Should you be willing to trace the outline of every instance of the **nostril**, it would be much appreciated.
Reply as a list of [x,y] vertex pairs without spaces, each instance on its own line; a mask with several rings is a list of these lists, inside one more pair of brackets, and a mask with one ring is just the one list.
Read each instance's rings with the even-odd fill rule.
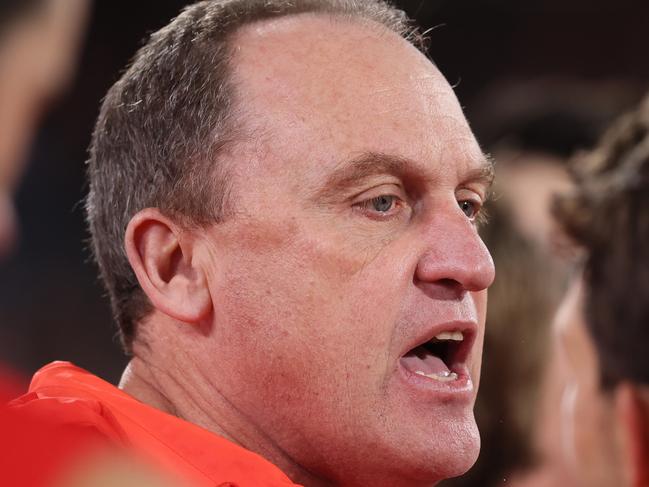
[[442,278],[444,279],[440,279],[437,281],[440,286],[448,287],[451,288],[456,287],[460,287],[460,283],[457,281],[453,279],[449,278]]
[[423,291],[430,298],[441,300],[461,300],[466,292],[467,291],[462,284],[455,280],[450,278],[442,278],[431,282],[415,278],[414,281],[415,285]]
[[436,284],[440,290],[439,294],[443,299],[452,300],[461,300],[463,296],[467,290],[463,284],[456,280],[451,278],[442,278],[437,281]]

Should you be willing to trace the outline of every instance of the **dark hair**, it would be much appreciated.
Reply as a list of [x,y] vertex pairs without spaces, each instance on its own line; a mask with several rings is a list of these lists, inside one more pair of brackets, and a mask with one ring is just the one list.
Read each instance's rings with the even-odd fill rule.
[[217,162],[222,149],[235,141],[237,129],[233,114],[233,90],[230,84],[230,36],[243,26],[261,20],[305,13],[339,16],[381,24],[422,49],[421,38],[404,13],[382,0],[213,0],[199,2],[187,8],[167,26],[152,35],[147,44],[139,50],[130,66],[105,97],[93,135],[88,170],[90,188],[86,206],[94,253],[118,323],[125,348],[129,352],[137,322],[151,311],[151,305],[141,289],[126,257],[123,244],[125,229],[134,214],[147,207],[155,207],[187,224],[198,225],[221,221],[227,216],[228,196],[227,169]]
[[556,200],[554,211],[568,235],[586,251],[584,279],[585,283],[585,314],[587,324],[598,354],[603,385],[606,389],[625,379],[649,385],[649,355],[646,350],[649,339],[649,97],[640,108],[618,120],[604,136],[595,150],[576,158],[573,168],[577,187],[574,193]]

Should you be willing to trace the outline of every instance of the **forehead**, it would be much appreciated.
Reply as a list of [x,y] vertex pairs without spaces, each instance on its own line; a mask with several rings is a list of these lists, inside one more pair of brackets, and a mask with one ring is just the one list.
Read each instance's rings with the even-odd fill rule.
[[470,130],[451,87],[433,64],[415,48],[396,34],[375,23],[318,15],[299,15],[250,25],[238,32],[233,41],[235,53],[233,63],[235,85],[238,89],[238,106],[257,139],[267,142],[266,150],[275,151],[283,161],[298,151],[309,153],[323,170],[345,158],[368,152],[392,154],[411,160],[432,163],[438,167],[456,166],[463,160],[469,165],[483,161],[482,154]]

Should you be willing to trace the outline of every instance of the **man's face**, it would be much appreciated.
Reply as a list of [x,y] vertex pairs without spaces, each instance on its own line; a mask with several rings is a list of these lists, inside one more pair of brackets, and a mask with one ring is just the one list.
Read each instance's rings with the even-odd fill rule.
[[[199,359],[217,390],[282,453],[281,466],[291,474],[290,463],[346,485],[374,485],[425,484],[466,471],[478,456],[479,438],[472,412],[479,376],[487,288],[495,277],[491,258],[476,232],[474,215],[487,193],[486,163],[448,83],[425,57],[398,37],[377,27],[320,17],[300,16],[249,26],[235,37],[234,67],[240,112],[248,137],[227,155],[233,176],[234,217],[206,232],[206,267],[215,311],[208,345]],[[428,350],[424,345],[438,335],[442,340]]]
[[563,389],[560,406],[556,409],[561,411],[563,456],[569,471],[585,486],[598,486],[625,485],[618,462],[622,461],[616,451],[615,420],[613,397],[602,391],[600,384],[600,370],[595,347],[587,328],[583,311],[584,285],[581,279],[577,279],[571,287],[557,315],[555,322],[556,340],[555,344],[558,369],[563,380]]

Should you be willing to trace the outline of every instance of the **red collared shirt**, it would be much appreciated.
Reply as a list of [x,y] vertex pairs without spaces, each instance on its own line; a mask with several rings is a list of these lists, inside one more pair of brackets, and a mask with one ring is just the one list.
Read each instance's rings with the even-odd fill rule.
[[206,487],[226,486],[247,487],[297,487],[294,483],[274,465],[260,456],[200,427],[151,407],[138,401],[107,382],[67,362],[54,362],[44,367],[34,375],[28,393],[12,403],[12,408],[42,418],[61,426],[95,430],[102,437],[140,454],[144,460],[181,479],[191,486]]

